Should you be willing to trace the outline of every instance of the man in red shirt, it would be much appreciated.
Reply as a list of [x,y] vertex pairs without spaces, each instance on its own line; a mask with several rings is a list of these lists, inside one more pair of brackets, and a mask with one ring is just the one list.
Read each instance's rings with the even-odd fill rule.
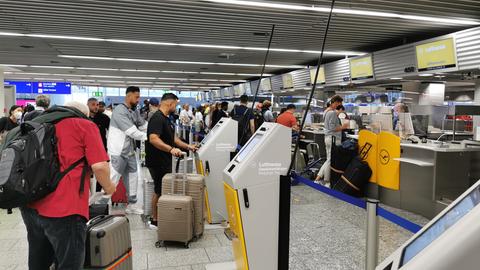
[[292,128],[293,131],[299,131],[299,126],[298,126],[296,117],[292,114],[296,111],[296,106],[293,104],[289,104],[286,111],[278,116],[277,121],[277,123],[283,125],[287,127]]
[[[75,270],[82,269],[85,255],[86,223],[89,218],[89,192],[90,188],[89,173],[84,182],[84,192],[80,194],[79,189],[84,164],[82,163],[66,175],[60,182],[55,191],[44,198],[21,209],[23,219],[28,233],[29,253],[28,265],[30,270],[46,270],[55,262],[56,269],[70,269]],[[106,152],[97,126],[89,120],[78,118],[67,118],[55,124],[59,160],[62,171],[81,158],[85,157],[97,180],[107,194],[112,194],[115,190],[115,185],[110,179],[110,171],[108,163],[108,156]],[[88,116],[89,112],[87,105],[77,102],[66,103],[66,106],[75,107]]]

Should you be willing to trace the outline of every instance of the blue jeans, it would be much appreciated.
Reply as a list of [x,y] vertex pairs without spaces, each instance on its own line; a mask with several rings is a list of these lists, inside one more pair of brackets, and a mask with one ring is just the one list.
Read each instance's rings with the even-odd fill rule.
[[74,215],[60,218],[49,218],[40,216],[36,210],[25,207],[21,209],[22,218],[26,226],[28,235],[29,251],[28,264],[29,270],[47,270],[55,262],[56,269],[65,270],[79,270],[83,268],[85,255],[86,227],[87,220],[83,217],[78,215]]

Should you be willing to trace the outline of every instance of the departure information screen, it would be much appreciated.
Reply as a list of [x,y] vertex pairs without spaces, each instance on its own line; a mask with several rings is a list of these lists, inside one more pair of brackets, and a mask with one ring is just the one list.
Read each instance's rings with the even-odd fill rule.
[[[317,77],[317,84],[324,84],[326,81],[325,74],[325,70],[324,66],[321,66]],[[314,68],[310,70],[311,85],[312,84],[313,84],[315,79],[315,75],[317,70],[318,69]]]
[[368,79],[373,78],[374,72],[373,73],[373,68],[372,55],[364,57],[350,59],[350,68],[351,80],[355,80]]
[[15,87],[16,93],[20,94],[71,94],[71,83],[67,82],[35,82],[13,81],[5,81],[3,85],[14,85]]
[[238,162],[242,162],[244,159],[250,152],[258,143],[261,139],[263,135],[259,134],[257,134],[241,149],[237,156],[235,160]]
[[420,45],[416,46],[416,51],[417,63],[418,71],[423,71],[443,69],[456,67],[456,63],[455,44],[453,38],[449,38],[447,39],[441,40]]
[[480,203],[480,187],[477,187],[448,212],[426,230],[405,248],[403,254],[401,263],[400,267],[406,264],[448,229],[451,227],[476,206]]

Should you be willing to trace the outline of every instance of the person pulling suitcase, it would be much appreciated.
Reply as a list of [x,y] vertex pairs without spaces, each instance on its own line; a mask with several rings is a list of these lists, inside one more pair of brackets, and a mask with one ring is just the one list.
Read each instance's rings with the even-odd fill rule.
[[154,182],[154,193],[151,200],[152,210],[151,225],[157,226],[157,202],[161,195],[162,187],[162,179],[167,173],[171,173],[172,161],[172,156],[178,157],[182,156],[182,149],[195,152],[197,147],[184,142],[175,134],[175,125],[169,116],[174,113],[179,100],[177,96],[171,93],[167,93],[162,96],[159,110],[153,114],[148,124],[147,135],[147,140],[145,144],[146,158],[146,167],[148,168]]

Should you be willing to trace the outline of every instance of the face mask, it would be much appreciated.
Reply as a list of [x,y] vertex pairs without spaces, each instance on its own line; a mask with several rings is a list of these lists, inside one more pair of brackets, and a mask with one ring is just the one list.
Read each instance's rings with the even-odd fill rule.
[[18,120],[20,120],[22,117],[22,112],[16,112],[15,114],[14,112],[14,117]]

